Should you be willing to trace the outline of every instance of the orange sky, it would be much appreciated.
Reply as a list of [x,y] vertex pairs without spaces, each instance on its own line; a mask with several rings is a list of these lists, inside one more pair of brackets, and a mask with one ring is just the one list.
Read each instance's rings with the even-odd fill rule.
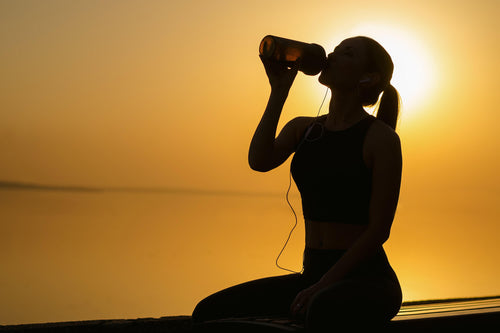
[[[387,246],[403,276],[414,276],[409,258],[435,258],[441,254],[443,260],[429,263],[423,276],[445,265],[449,273],[462,278],[450,282],[456,290],[463,281],[479,281],[477,285],[461,286],[471,295],[500,293],[500,286],[497,281],[500,246],[498,221],[500,190],[498,139],[499,114],[495,107],[495,93],[500,75],[498,64],[499,44],[498,1],[457,2],[453,1],[299,1],[50,1],[2,1],[0,5],[0,180],[88,186],[150,186],[280,193],[288,182],[287,166],[267,174],[256,174],[248,168],[246,158],[249,141],[264,109],[269,91],[267,79],[257,56],[259,40],[268,33],[320,44],[330,50],[343,39],[355,34],[364,34],[379,40],[392,54],[403,100],[409,91],[398,129],[403,142],[404,170],[401,199],[393,235]],[[297,115],[315,115],[324,91],[315,78],[299,74],[283,114],[282,123]],[[442,282],[429,281],[429,290],[441,290],[451,275],[435,277]],[[406,290],[408,298],[419,298],[418,286]],[[462,277],[471,270],[478,272],[474,279]],[[411,90],[414,80],[426,89]],[[412,78],[425,73],[418,81]]]

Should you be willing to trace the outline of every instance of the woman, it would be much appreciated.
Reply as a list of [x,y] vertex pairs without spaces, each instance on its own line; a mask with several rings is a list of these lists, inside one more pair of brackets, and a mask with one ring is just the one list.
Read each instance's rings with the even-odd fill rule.
[[[297,72],[297,65],[291,68],[270,60],[262,59],[271,87],[271,94],[265,111],[252,140],[249,152],[249,163],[252,169],[265,172],[278,167],[293,153],[291,172],[301,194],[305,223],[306,238],[303,273],[267,278],[249,282],[220,291],[200,302],[193,313],[193,320],[197,322],[226,317],[292,314],[304,319],[307,330],[313,332],[352,330],[361,326],[371,327],[388,321],[398,313],[402,300],[401,289],[397,278],[388,261],[382,246],[389,236],[399,196],[402,163],[400,141],[395,131],[399,105],[399,95],[390,82],[393,70],[392,60],[383,47],[371,38],[356,37],[343,40],[328,57],[327,64],[319,78],[319,82],[331,89],[332,96],[328,114],[317,118],[299,117],[289,121],[275,138],[281,112]],[[376,118],[368,114],[362,106],[374,105],[383,91]]]

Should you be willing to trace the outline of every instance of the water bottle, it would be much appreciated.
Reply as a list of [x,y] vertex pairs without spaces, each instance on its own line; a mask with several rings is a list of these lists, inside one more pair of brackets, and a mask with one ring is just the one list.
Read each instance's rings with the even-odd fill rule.
[[266,35],[262,40],[259,47],[259,52],[261,56],[281,62],[285,63],[289,67],[300,58],[300,62],[298,70],[302,71],[305,75],[315,75],[321,72],[321,70],[326,66],[326,53],[324,48],[317,44],[312,44],[270,35]]

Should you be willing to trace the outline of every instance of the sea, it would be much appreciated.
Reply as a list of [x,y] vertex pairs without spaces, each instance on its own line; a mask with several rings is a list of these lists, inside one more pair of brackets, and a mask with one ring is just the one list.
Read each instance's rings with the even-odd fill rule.
[[[294,216],[287,204],[283,194],[220,192],[169,189],[165,190],[125,189],[98,190],[79,188],[4,188],[0,192],[0,325],[96,319],[152,317],[190,314],[196,303],[206,295],[233,284],[260,277],[288,273],[276,268],[275,260],[295,222]],[[293,270],[300,270],[304,237],[303,225],[299,223],[280,260],[281,265]],[[300,219],[300,203],[295,196],[293,200]]]
[[[104,189],[15,185],[4,183],[0,188],[0,325],[123,318],[139,318],[190,315],[196,303],[206,296],[223,288],[253,279],[289,273],[277,267],[276,260],[295,224],[295,228],[279,260],[280,266],[297,271],[301,270],[304,233],[300,196],[292,194],[289,200],[295,212],[291,210],[283,193],[255,193],[182,189],[114,188]],[[410,210],[405,200],[402,206],[386,249],[390,260],[402,284],[405,301],[442,298],[488,296],[500,294],[497,242],[496,223],[485,224],[481,234],[443,227],[446,232],[432,234],[432,230],[444,217],[420,209]],[[476,236],[463,248],[462,237]],[[451,241],[443,247],[442,239],[446,237]]]

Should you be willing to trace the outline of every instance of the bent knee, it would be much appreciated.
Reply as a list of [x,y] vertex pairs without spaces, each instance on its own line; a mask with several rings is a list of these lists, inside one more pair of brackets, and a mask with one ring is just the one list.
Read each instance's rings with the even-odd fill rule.
[[213,313],[213,307],[208,300],[209,296],[198,303],[195,307],[192,313],[192,322],[195,323],[199,323],[214,319],[217,319],[215,313]]
[[374,328],[383,326],[393,318],[398,312],[400,305],[396,300],[390,300],[384,297],[376,298],[356,296],[356,295],[337,294],[338,297],[331,293],[320,293],[311,300],[306,316],[306,326],[310,332],[318,332],[327,329],[338,332],[355,332],[366,327]]

